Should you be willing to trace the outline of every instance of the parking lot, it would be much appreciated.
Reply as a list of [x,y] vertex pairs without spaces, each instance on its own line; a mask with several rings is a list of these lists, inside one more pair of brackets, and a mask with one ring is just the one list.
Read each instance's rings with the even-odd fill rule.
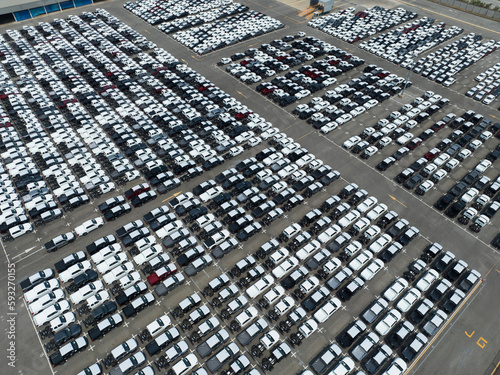
[[[2,242],[7,261],[16,264],[16,282],[40,270],[54,266],[62,258],[81,249],[84,251],[91,242],[114,232],[127,223],[141,218],[155,208],[175,200],[205,181],[216,178],[222,171],[236,167],[247,158],[261,155],[259,153],[270,146],[282,153],[277,159],[262,159],[260,161],[273,171],[270,174],[287,181],[286,188],[293,188],[295,182],[289,178],[299,170],[305,174],[297,174],[298,180],[323,168],[306,158],[303,163],[298,161],[303,155],[295,152],[302,146],[317,159],[330,166],[332,171],[339,171],[341,177],[323,180],[324,174],[318,175],[317,181],[324,181],[317,191],[305,188],[299,193],[305,201],[296,207],[280,202],[274,211],[279,217],[269,225],[264,225],[259,234],[252,235],[248,241],[238,242],[237,247],[220,259],[213,257],[211,251],[214,249],[200,243],[211,235],[203,236],[200,229],[178,212],[173,215],[193,235],[202,235],[198,240],[202,250],[204,246],[213,263],[198,271],[194,268],[195,276],[188,276],[187,267],[183,271],[176,254],[170,252],[170,248],[159,247],[169,255],[179,274],[187,275],[185,283],[170,291],[167,296],[159,296],[147,277],[152,272],[142,272],[128,246],[120,246],[127,259],[139,274],[155,298],[154,303],[133,317],[125,318],[125,323],[102,338],[90,343],[86,350],[69,359],[62,367],[55,367],[53,372],[77,373],[93,363],[103,363],[110,351],[129,338],[135,338],[142,350],[151,339],[141,342],[141,334],[150,322],[166,313],[172,321],[172,326],[180,331],[179,342],[186,340],[188,351],[196,354],[196,348],[202,341],[191,340],[193,331],[200,323],[195,323],[191,329],[182,322],[187,317],[174,312],[175,307],[190,294],[199,293],[203,304],[208,304],[210,315],[219,319],[223,328],[229,331],[232,319],[221,318],[222,309],[227,303],[211,305],[213,297],[206,294],[205,288],[211,280],[232,270],[231,283],[238,282],[240,296],[249,296],[247,286],[242,280],[247,271],[236,277],[232,268],[246,256],[256,256],[256,252],[262,244],[279,237],[283,230],[294,223],[299,223],[309,211],[320,208],[327,198],[340,193],[350,183],[356,183],[360,189],[366,189],[367,195],[377,197],[378,202],[386,205],[386,213],[393,210],[421,232],[416,239],[404,247],[403,250],[390,263],[386,263],[372,280],[364,280],[367,283],[350,299],[343,293],[329,289],[329,298],[340,297],[347,299],[326,323],[320,323],[316,332],[302,341],[296,335],[299,326],[314,315],[308,312],[307,318],[294,324],[288,332],[284,329],[278,334],[291,351],[285,361],[275,363],[271,373],[297,372],[312,368],[310,362],[326,346],[336,342],[336,339],[346,326],[356,320],[373,300],[381,295],[396,278],[402,277],[409,264],[420,257],[422,253],[432,243],[437,242],[443,246],[444,251],[452,251],[456,256],[455,262],[461,258],[468,264],[467,269],[476,269],[482,276],[463,299],[464,303],[450,313],[439,328],[443,328],[427,337],[432,343],[420,352],[413,362],[409,362],[409,373],[435,373],[437,367],[441,373],[490,373],[496,367],[497,330],[486,314],[495,307],[492,296],[498,285],[496,266],[498,259],[497,251],[489,244],[498,232],[498,216],[492,217],[490,222],[477,233],[470,230],[468,225],[463,225],[457,219],[461,216],[449,218],[447,214],[431,207],[482,160],[494,151],[498,143],[495,133],[471,153],[471,156],[459,163],[443,180],[437,182],[431,190],[420,196],[402,186],[404,182],[397,183],[394,178],[415,161],[424,156],[447,137],[449,138],[456,129],[451,126],[452,120],[417,148],[414,148],[385,171],[378,171],[378,164],[398,151],[403,145],[397,143],[398,137],[391,138],[391,142],[367,159],[363,159],[343,146],[349,138],[362,134],[366,128],[376,126],[377,122],[400,110],[405,104],[414,103],[415,98],[422,97],[430,90],[451,102],[438,109],[426,119],[407,130],[416,136],[451,113],[461,116],[470,109],[496,122],[495,109],[467,98],[460,92],[451,90],[412,74],[413,85],[405,90],[405,96],[394,95],[331,132],[324,134],[291,112],[299,105],[310,102],[311,96],[283,108],[255,92],[254,88],[258,83],[249,86],[240,82],[215,65],[222,59],[249,48],[259,48],[260,45],[288,35],[296,35],[301,30],[365,60],[365,63],[349,73],[357,72],[337,83],[345,83],[363,74],[363,69],[372,63],[400,77],[405,77],[408,71],[374,56],[354,46],[326,36],[325,34],[306,26],[307,24],[297,17],[297,11],[279,3],[263,5],[252,1],[247,6],[284,22],[288,27],[201,57],[192,55],[190,50],[175,42],[163,33],[140,20],[122,7],[123,2],[113,2],[104,8],[168,53],[157,53],[154,58],[163,55],[163,63],[171,63],[175,57],[210,81],[201,80],[197,84],[216,85],[245,106],[232,108],[232,116],[240,114],[241,120],[246,124],[260,117],[249,116],[252,111],[294,140],[279,142],[276,138],[262,139],[260,144],[259,138],[266,138],[266,125],[256,127],[253,135],[247,139],[237,138],[240,133],[230,133],[227,128],[223,131],[229,138],[241,142],[219,152],[215,151],[224,140],[213,142],[211,138],[200,137],[209,146],[190,155],[186,160],[174,160],[177,155],[175,152],[165,159],[166,153],[174,151],[172,148],[152,147],[149,156],[136,152],[136,156],[127,155],[127,157],[119,160],[128,161],[131,182],[121,178],[116,179],[115,191],[92,194],[92,187],[81,180],[90,203],[70,209],[67,205],[58,204],[61,209],[65,209],[61,217],[43,226],[35,226],[33,231],[10,242]],[[143,166],[152,160],[163,160],[172,171],[182,162],[188,163],[184,170],[179,168],[178,172],[153,186],[152,191],[158,192],[154,201],[134,201],[130,214],[123,210],[123,215],[93,231],[89,235],[80,237],[70,244],[53,253],[47,253],[44,244],[58,235],[75,230],[75,227],[94,217],[102,217],[99,206],[109,198],[125,194],[126,191],[140,183],[153,182],[145,177],[147,173]],[[29,373],[51,373],[46,352],[41,347],[50,341],[50,336],[43,339],[36,332],[41,330],[36,328],[28,315],[23,298],[16,299],[17,369]],[[238,343],[241,351],[250,361],[250,366],[260,373],[272,367],[266,359],[271,356],[271,351],[264,351],[262,357],[251,347],[259,341],[257,338],[250,345],[243,346],[235,336],[244,329],[234,329],[228,342]],[[134,86],[151,97],[153,102],[142,104],[135,110],[148,116],[136,120],[146,120],[155,114],[146,111],[154,103],[155,93],[158,94],[158,82],[149,83],[143,79]],[[286,317],[275,319],[266,316],[270,311],[259,298],[251,298],[250,305],[258,306],[257,316],[262,317],[272,329],[280,327],[280,322],[289,321]],[[280,195],[269,190],[263,200],[253,207],[240,203],[237,205],[250,215],[250,222],[256,223],[266,216],[252,211],[265,201],[271,202]],[[207,196],[202,204],[208,207],[208,213],[216,216],[208,218],[212,222],[221,219],[223,229],[230,229],[231,219],[223,221],[226,215],[220,212],[216,205],[209,206],[213,197]],[[120,89],[106,88],[113,94],[113,100],[106,94],[107,104],[112,108],[131,99],[128,94],[120,97]],[[78,147],[94,149],[90,141],[97,142],[94,134],[78,132],[80,137],[74,137],[74,133],[68,134],[81,141]],[[221,165],[204,165],[210,158],[204,159],[200,153],[213,151],[216,154],[226,156]],[[249,171],[245,179],[250,185],[242,185],[241,189],[250,187],[266,192],[265,188],[258,187],[260,182],[254,178],[261,170]],[[282,236],[283,245],[296,254],[302,265],[309,257]],[[266,264],[266,275],[273,275],[272,271],[283,258],[272,264],[266,255],[257,259],[257,264]],[[135,43],[146,51],[153,47],[147,41],[127,33],[126,29],[120,28],[119,32],[129,35]],[[484,171],[484,176],[490,178],[489,184],[499,176],[497,161]],[[114,32],[104,24],[113,19],[104,17],[91,25],[102,32]],[[131,127],[134,133],[145,141],[157,135]],[[190,121],[189,111],[175,112],[175,116],[186,125]],[[280,158],[302,155],[287,166],[274,163]],[[147,362],[142,365],[150,365],[158,372],[157,363],[161,356],[147,356]],[[139,64],[147,69],[157,69],[151,65],[151,60],[142,55]],[[494,53],[480,61],[485,68],[494,65]],[[172,233],[151,232],[159,244]],[[475,77],[476,65],[460,73],[466,77]],[[83,326],[89,313],[80,315],[74,307],[78,323]],[[188,72],[174,66],[168,69],[186,78]],[[120,46],[127,55],[138,53],[125,43]],[[304,221],[302,230],[306,229],[315,234],[314,224]],[[456,19],[449,22],[465,28],[465,32],[474,32],[470,25],[460,25]],[[183,149],[182,138],[172,132],[170,136]],[[43,88],[38,82],[26,80],[28,87]],[[224,180],[217,180],[217,185],[229,193],[234,186],[224,189]],[[356,256],[341,258],[344,266],[347,266]],[[353,223],[348,221],[340,230],[346,234]],[[238,226],[232,237],[245,239]],[[306,296],[293,297],[297,308]],[[278,294],[280,298],[291,295],[295,288]],[[113,169],[102,167],[106,176],[112,176]],[[96,157],[93,164],[105,166],[103,160]],[[365,361],[355,363],[355,367],[362,371]],[[107,284],[105,290],[110,292],[111,299],[117,297]],[[206,123],[200,127],[195,125],[195,133],[199,135]],[[120,68],[129,64],[126,57],[120,61]],[[80,180],[83,176],[81,171],[71,170]],[[443,357],[451,359],[444,369],[442,362]],[[342,352],[349,356],[355,344]],[[24,343],[28,339],[37,344],[28,347]],[[412,9],[423,16],[427,14],[422,9]],[[340,218],[334,215],[331,218],[331,226]],[[327,89],[314,93],[313,96],[322,96]],[[493,124],[489,124],[476,134],[478,136]],[[17,85],[7,85],[15,94]],[[240,199],[236,189],[231,199]],[[202,366],[207,358],[197,357]],[[386,368],[394,357],[388,360],[381,367]],[[126,107],[123,112],[117,111],[122,116],[127,117]],[[482,175],[471,182],[469,187],[472,187]],[[83,327],[87,338],[90,327]],[[70,102],[63,102],[65,98],[57,98],[62,105]],[[495,38],[482,30],[486,38]],[[473,200],[467,202],[466,208],[474,204]],[[321,214],[324,218],[335,210]],[[123,201],[132,205],[132,198]],[[120,313],[125,311],[124,306],[119,307]],[[58,187],[49,184],[51,191]],[[203,168],[201,176],[196,168]],[[146,228],[153,228],[143,220]],[[374,330],[376,322],[368,326]],[[107,124],[98,120],[100,127]],[[99,268],[92,262],[91,269]],[[454,288],[459,289],[459,282],[455,283]],[[247,169],[241,166],[240,174]],[[358,270],[353,264],[348,268]],[[173,102],[174,109],[180,102]],[[157,166],[150,163],[150,170]],[[86,107],[89,103],[81,98]],[[174,178],[182,179],[178,184]],[[180,357],[171,362],[176,364]],[[162,84],[172,85],[164,80]],[[442,302],[435,302],[441,308]],[[222,369],[228,370],[227,363]],[[294,141],[301,146],[293,146]],[[34,225],[36,220],[28,221]],[[332,257],[333,253],[323,255]],[[66,117],[68,113],[61,109]],[[307,163],[313,163],[309,169]],[[482,363],[478,371],[477,364]],[[170,103],[163,103],[167,108]],[[22,294],[17,290],[18,297]],[[112,142],[117,142],[118,136]]]

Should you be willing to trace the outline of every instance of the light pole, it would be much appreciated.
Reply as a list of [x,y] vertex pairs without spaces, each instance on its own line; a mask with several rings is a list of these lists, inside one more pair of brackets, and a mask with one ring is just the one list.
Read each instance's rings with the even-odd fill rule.
[[411,65],[410,69],[405,81],[402,92],[401,93],[399,96],[402,97],[404,96],[405,90],[409,81],[409,79],[414,68],[415,64],[415,60],[416,54],[412,52],[411,57],[412,62]]

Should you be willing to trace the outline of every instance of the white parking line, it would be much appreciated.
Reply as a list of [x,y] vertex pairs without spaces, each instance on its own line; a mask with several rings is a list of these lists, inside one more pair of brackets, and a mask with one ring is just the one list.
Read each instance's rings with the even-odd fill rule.
[[[45,351],[44,345],[43,344],[40,338],[40,336],[32,318],[31,319],[31,314],[27,314],[30,316],[30,319],[29,319],[35,331],[35,333],[40,344],[42,348],[43,355],[44,355],[47,361],[50,371],[54,374],[57,372],[53,370],[52,365],[51,365],[47,354]],[[28,307],[26,302],[24,299],[24,305],[27,311],[28,311]]]

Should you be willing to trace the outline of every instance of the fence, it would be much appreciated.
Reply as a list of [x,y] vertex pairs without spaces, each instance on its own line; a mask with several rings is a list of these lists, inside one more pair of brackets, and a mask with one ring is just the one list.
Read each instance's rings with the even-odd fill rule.
[[494,10],[481,7],[461,1],[457,0],[430,0],[443,5],[447,5],[453,7],[464,10],[468,12],[500,21],[500,12]]

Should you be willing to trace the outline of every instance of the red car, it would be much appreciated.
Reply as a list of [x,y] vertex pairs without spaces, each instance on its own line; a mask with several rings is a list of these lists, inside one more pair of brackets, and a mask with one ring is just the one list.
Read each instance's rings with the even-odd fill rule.
[[422,143],[422,139],[421,139],[417,137],[417,138],[412,139],[406,146],[407,147],[411,150],[413,150],[417,147]]
[[437,148],[434,148],[432,149],[423,156],[429,161],[431,161],[437,157],[441,152],[442,151]]
[[136,196],[142,193],[150,190],[150,188],[149,184],[145,183],[144,184],[140,184],[135,186],[131,188],[125,192],[125,195],[127,199],[131,199]]
[[160,268],[154,273],[147,277],[147,279],[150,285],[153,286],[164,280],[171,275],[177,272],[177,268],[174,263],[171,263],[166,266]]
[[250,114],[254,113],[249,111],[250,112],[245,112],[237,113],[235,116],[235,117],[237,120],[241,120],[247,118]]

